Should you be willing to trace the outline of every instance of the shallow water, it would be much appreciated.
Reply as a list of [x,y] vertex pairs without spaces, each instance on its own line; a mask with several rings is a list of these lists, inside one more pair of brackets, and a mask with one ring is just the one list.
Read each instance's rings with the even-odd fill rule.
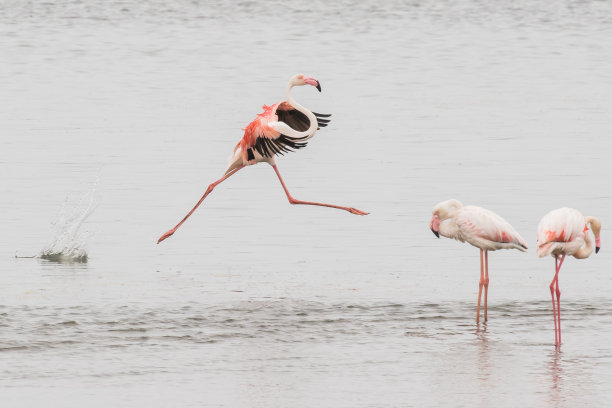
[[[0,387],[7,406],[309,406],[358,407],[407,406],[604,406],[612,390],[612,308],[606,211],[611,205],[608,133],[612,125],[612,7],[609,2],[513,3],[455,2],[308,2],[131,2],[53,1],[44,3],[4,1],[0,10],[1,83],[0,216],[0,267]],[[244,170],[221,185],[175,235],[158,246],[154,242],[192,207],[209,183],[221,175],[231,150],[262,104],[282,100],[286,79],[300,71],[319,78],[324,92],[295,88],[294,97],[316,112],[333,113],[332,122],[302,150],[276,160],[294,197],[352,206],[372,212],[365,218],[324,208],[289,206],[272,170],[264,163]],[[489,323],[477,327],[474,321],[478,279],[478,250],[457,242],[436,239],[428,229],[432,205],[451,197],[493,210],[511,222],[531,246],[528,254],[506,251],[490,254]],[[536,223],[548,210],[567,205],[603,219],[602,252],[584,261],[568,259],[561,272],[563,347],[555,352],[549,288],[554,270],[553,259],[537,259],[534,252]],[[99,205],[81,226],[92,235],[87,246],[88,262],[71,263],[13,257],[35,255],[56,238],[54,229],[67,197],[84,196],[96,189]]]

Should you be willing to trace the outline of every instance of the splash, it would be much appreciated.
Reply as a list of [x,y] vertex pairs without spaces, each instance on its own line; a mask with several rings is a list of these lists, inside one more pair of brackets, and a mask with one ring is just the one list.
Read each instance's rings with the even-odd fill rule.
[[96,185],[91,191],[81,197],[76,203],[72,203],[70,197],[66,197],[64,204],[56,221],[52,223],[55,231],[55,239],[39,253],[39,258],[57,262],[87,262],[88,258],[87,249],[87,243],[93,234],[89,231],[81,229],[82,225],[94,211],[97,207],[97,202]]

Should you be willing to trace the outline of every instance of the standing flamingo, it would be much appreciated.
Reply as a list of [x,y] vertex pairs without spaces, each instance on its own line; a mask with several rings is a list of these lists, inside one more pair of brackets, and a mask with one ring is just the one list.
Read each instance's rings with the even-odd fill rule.
[[[537,253],[539,257],[550,255],[555,257],[555,274],[550,286],[555,327],[555,346],[559,347],[561,343],[560,292],[558,280],[558,275],[566,255],[571,255],[578,259],[583,259],[588,257],[592,254],[594,245],[596,254],[600,248],[600,237],[601,223],[597,218],[590,216],[585,217],[577,210],[570,208],[560,208],[550,212],[543,217],[538,225],[537,244]],[[594,240],[588,232],[589,226],[594,235]],[[555,292],[556,294],[556,308],[555,305]]]
[[[439,238],[440,235],[463,242],[467,242],[480,249],[480,275],[476,323],[479,322],[482,289],[484,285],[484,321],[487,322],[487,301],[489,280],[488,269],[488,250],[494,251],[501,249],[517,249],[524,252],[528,249],[524,240],[508,222],[498,215],[486,209],[475,206],[464,206],[458,200],[450,199],[436,205],[433,209],[433,214],[430,224],[431,231]],[[483,266],[483,251],[484,253],[484,269]],[[449,222],[444,222],[447,218]]]
[[270,106],[263,105],[264,112],[258,115],[245,129],[244,135],[235,148],[228,167],[221,178],[209,185],[202,197],[189,213],[173,228],[159,238],[158,243],[171,236],[186,220],[196,209],[216,186],[246,166],[262,162],[267,162],[272,166],[278,177],[290,203],[295,204],[315,205],[341,209],[357,215],[367,215],[368,213],[354,208],[314,202],[302,201],[293,198],[289,192],[281,176],[275,163],[275,155],[301,148],[307,145],[307,141],[314,136],[315,132],[321,127],[327,126],[331,115],[314,113],[304,107],[294,100],[290,93],[291,89],[295,86],[312,85],[320,92],[321,88],[319,81],[314,78],[301,74],[297,74],[290,79],[286,91],[287,100]]

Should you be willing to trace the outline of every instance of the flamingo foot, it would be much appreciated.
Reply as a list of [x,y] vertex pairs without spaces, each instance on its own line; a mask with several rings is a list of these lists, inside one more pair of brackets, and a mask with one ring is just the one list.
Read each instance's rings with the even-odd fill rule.
[[174,234],[176,230],[177,229],[173,228],[165,233],[158,239],[157,244],[158,244]]
[[353,214],[358,215],[367,215],[370,213],[368,212],[362,211],[351,207],[346,210]]

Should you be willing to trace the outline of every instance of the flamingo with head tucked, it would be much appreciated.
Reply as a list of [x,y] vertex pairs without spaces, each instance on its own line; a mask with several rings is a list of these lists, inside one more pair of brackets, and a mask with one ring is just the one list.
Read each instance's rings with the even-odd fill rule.
[[[560,208],[550,212],[543,217],[538,225],[537,244],[537,253],[540,258],[551,254],[555,259],[555,275],[549,287],[551,293],[555,328],[555,346],[559,347],[561,343],[560,292],[558,280],[558,275],[566,255],[571,255],[578,259],[583,259],[589,257],[595,248],[595,253],[598,253],[601,245],[600,237],[601,223],[597,218],[590,216],[585,217],[577,210],[570,208]],[[594,240],[588,232],[589,226],[594,236]],[[555,293],[556,295],[556,306],[555,303]]]
[[487,322],[487,303],[489,279],[488,270],[488,251],[493,251],[501,249],[517,249],[524,252],[528,249],[524,240],[508,222],[498,215],[486,209],[475,206],[464,206],[457,200],[451,199],[438,204],[433,208],[430,228],[437,237],[443,236],[463,242],[467,242],[480,249],[480,275],[476,323],[479,323],[480,313],[481,297],[484,286],[484,321]]
[[287,101],[280,102],[270,106],[263,105],[264,112],[258,115],[244,130],[244,135],[235,148],[228,167],[222,177],[209,185],[202,197],[189,213],[173,228],[165,233],[159,238],[158,243],[171,236],[187,219],[203,201],[210,192],[219,184],[246,166],[264,162],[269,163],[275,171],[286,194],[290,204],[298,204],[322,206],[340,209],[358,215],[367,215],[368,213],[354,208],[322,203],[297,200],[291,196],[281,176],[275,163],[275,155],[303,148],[319,128],[327,126],[331,115],[314,113],[304,107],[294,100],[290,92],[294,86],[310,85],[321,91],[320,83],[317,79],[301,74],[291,77],[286,90]]

